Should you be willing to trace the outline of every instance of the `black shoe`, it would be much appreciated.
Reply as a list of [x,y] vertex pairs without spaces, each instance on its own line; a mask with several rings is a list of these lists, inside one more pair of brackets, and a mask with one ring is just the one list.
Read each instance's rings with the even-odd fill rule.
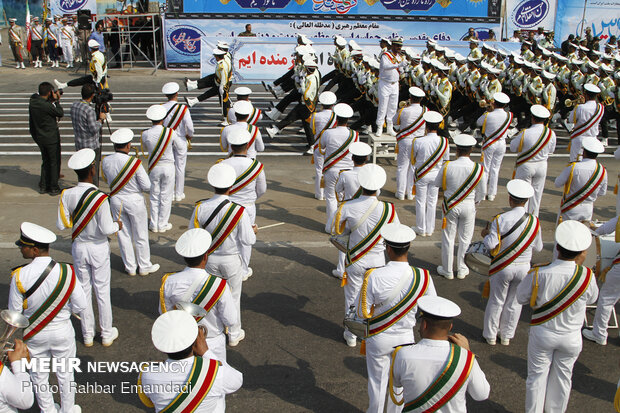
[[50,196],[56,196],[62,193],[61,189],[53,189],[55,190],[51,190],[48,192]]
[[50,192],[48,189],[40,188],[39,189],[39,194],[44,194]]

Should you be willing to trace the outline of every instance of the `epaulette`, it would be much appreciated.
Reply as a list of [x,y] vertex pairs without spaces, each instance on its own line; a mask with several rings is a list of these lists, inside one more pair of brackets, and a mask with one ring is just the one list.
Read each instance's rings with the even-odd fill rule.
[[200,203],[208,200],[208,198],[204,199],[201,199],[195,202],[195,205],[198,205]]
[[342,172],[349,171],[350,171],[350,169],[341,169],[339,172],[339,176]]
[[21,268],[29,264],[26,264],[28,263],[24,264],[11,268],[11,273],[12,273]]

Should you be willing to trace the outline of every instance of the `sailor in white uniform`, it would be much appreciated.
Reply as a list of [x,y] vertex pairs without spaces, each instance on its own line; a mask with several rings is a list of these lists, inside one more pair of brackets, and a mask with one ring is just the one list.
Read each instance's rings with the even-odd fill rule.
[[394,124],[399,126],[397,136],[396,134],[398,152],[397,159],[397,170],[396,181],[397,189],[395,194],[397,199],[402,200],[406,197],[409,201],[413,199],[413,168],[411,164],[411,146],[414,139],[425,135],[425,124],[423,116],[428,109],[420,103],[425,96],[424,91],[417,87],[409,87],[410,100],[409,104],[400,110],[396,116]]
[[597,160],[597,156],[605,151],[603,144],[595,137],[587,136],[581,141],[583,158],[579,161],[570,163],[555,180],[555,188],[564,187],[563,196],[557,220],[591,221],[593,213],[593,205],[597,198],[605,195],[607,191],[607,171]]
[[[570,395],[572,370],[582,348],[581,329],[584,321],[586,305],[592,304],[597,300],[598,288],[593,271],[586,267],[582,266],[592,241],[590,230],[584,225],[576,221],[569,220],[559,224],[555,232],[556,248],[558,252],[558,258],[548,265],[535,268],[530,271],[517,288],[517,300],[521,305],[530,304],[533,309],[528,345],[528,374],[526,382],[525,410],[527,413],[562,412],[566,411]],[[568,299],[558,299],[563,296]]]
[[243,374],[226,363],[213,358],[205,339],[206,335],[204,326],[199,327],[195,319],[189,313],[179,310],[173,310],[160,315],[152,326],[151,335],[154,346],[168,357],[160,366],[141,373],[138,379],[138,394],[142,403],[158,412],[167,408],[171,411],[194,405],[193,411],[197,413],[225,413],[225,396],[238,390],[243,382]]
[[125,225],[118,233],[119,248],[126,272],[131,276],[138,274],[145,276],[159,270],[159,264],[152,264],[148,234],[148,213],[142,192],[149,192],[151,184],[147,174],[141,162],[138,158],[129,155],[134,134],[130,128],[121,128],[111,134],[110,139],[114,145],[114,153],[103,158],[102,163],[103,176],[110,186],[110,203],[113,215],[119,217]]
[[516,300],[517,288],[529,270],[533,251],[541,251],[543,247],[540,223],[537,218],[526,213],[525,207],[527,200],[534,195],[534,191],[530,184],[522,180],[515,179],[508,182],[506,187],[509,195],[510,210],[496,216],[492,221],[490,227],[482,230],[483,242],[494,258],[489,273],[489,295],[484,318],[483,336],[489,345],[495,345],[499,333],[501,345],[509,345],[510,340],[514,337],[522,307]]
[[336,116],[333,109],[338,97],[332,92],[327,91],[320,93],[318,100],[324,109],[313,113],[310,123],[311,128],[314,135],[314,144],[312,148],[313,161],[315,166],[315,198],[319,200],[324,200],[324,188],[320,185],[323,180],[323,170],[324,155],[321,151],[320,146],[320,140],[325,131],[336,126]]
[[435,227],[436,208],[438,195],[438,188],[435,184],[435,179],[444,161],[450,160],[448,139],[437,134],[439,126],[443,119],[440,113],[433,111],[428,111],[423,115],[426,127],[424,136],[414,139],[412,143],[411,156],[411,162],[414,167],[415,177],[414,181],[416,198],[416,225],[414,229],[419,236],[431,236]]
[[248,157],[254,159],[257,157],[257,152],[263,152],[265,148],[261,133],[258,127],[248,122],[248,118],[254,109],[251,103],[245,100],[240,100],[235,103],[231,109],[233,110],[236,118],[234,122],[222,129],[220,140],[220,146],[222,150],[230,155],[232,152],[227,138],[232,134],[234,134],[241,130],[248,131],[251,136],[251,140],[248,145],[247,154]]
[[[256,202],[266,191],[266,177],[262,163],[247,156],[248,143],[250,142],[251,136],[249,132],[241,130],[228,136],[228,142],[232,150],[232,156],[222,161],[222,163],[232,166],[235,171],[236,179],[230,190],[230,200],[244,207],[255,232],[257,228],[256,221]],[[244,281],[254,273],[249,265],[252,251],[251,245],[244,244],[240,246],[242,259],[245,270]]]
[[380,137],[383,132],[383,126],[386,122],[387,133],[393,136],[397,136],[393,128],[393,120],[396,113],[398,104],[399,82],[401,72],[408,63],[401,55],[403,43],[403,39],[400,37],[391,40],[391,50],[386,50],[381,53],[378,86],[379,97],[376,122],[377,128],[376,136]]
[[[390,398],[415,411],[432,411],[452,413],[466,413],[466,393],[475,401],[485,400],[489,397],[490,386],[474,355],[470,350],[468,339],[458,333],[450,334],[453,325],[452,320],[461,313],[461,309],[453,302],[441,297],[427,295],[417,300],[421,316],[419,324],[419,331],[422,338],[417,344],[408,343],[396,348],[392,355],[391,374],[389,386]],[[393,389],[403,387],[402,400],[397,400],[397,392]]]
[[[262,110],[255,107],[250,100],[250,95],[252,94],[252,90],[247,87],[243,86],[241,87],[237,87],[234,91],[237,98],[236,102],[242,101],[246,101],[251,103],[253,108],[252,112],[249,117],[248,122],[256,126],[263,118]],[[234,107],[231,107],[228,112],[227,117],[228,124],[232,124],[236,122],[236,118],[235,114]]]
[[110,294],[110,281],[111,277],[109,236],[121,230],[123,226],[121,220],[114,221],[107,195],[97,189],[92,182],[95,175],[95,153],[92,149],[84,148],[72,155],[67,166],[76,172],[78,179],[77,186],[64,190],[60,197],[56,227],[60,230],[72,228],[72,254],[75,272],[85,294],[87,305],[81,316],[81,326],[85,347],[92,347],[95,333],[95,319],[92,303],[92,292],[94,288],[98,308],[99,322],[103,347],[111,346],[119,334],[117,328],[112,326],[113,322]]
[[515,166],[515,172],[513,178],[524,180],[532,185],[534,189],[534,195],[529,201],[527,207],[528,212],[538,217],[547,171],[547,161],[549,156],[555,151],[556,141],[556,134],[544,124],[551,115],[548,109],[541,105],[533,105],[530,109],[532,116],[532,125],[528,128],[521,131],[513,137],[510,143],[510,151],[518,154]]
[[204,308],[207,313],[198,323],[205,326],[207,330],[206,340],[209,348],[217,360],[226,362],[226,342],[225,327],[231,328],[238,322],[239,316],[230,288],[224,279],[208,273],[205,269],[208,258],[207,252],[211,245],[212,238],[208,231],[202,228],[191,228],[181,235],[175,245],[175,251],[183,257],[187,266],[181,272],[166,274],[162,279],[159,308],[160,314],[175,309],[176,304],[180,302],[191,302]]
[[[21,225],[20,239],[14,243],[20,248],[23,258],[32,259],[31,263],[15,269],[12,274],[9,296],[9,309],[21,313],[28,318],[30,324],[24,331],[24,339],[27,343],[31,359],[46,359],[53,358],[63,363],[76,356],[75,332],[70,319],[72,313],[81,314],[87,306],[85,294],[70,264],[59,264],[50,257],[48,246],[56,240],[56,235],[44,227],[24,221]],[[61,404],[55,405],[48,379],[50,373],[32,369],[31,376],[39,408],[43,411],[56,411],[64,413],[81,412],[81,408],[75,402],[74,372],[71,368],[56,370],[56,376],[59,384]],[[45,311],[58,313],[49,320],[45,317],[38,317],[37,314]],[[53,296],[58,297],[51,302],[47,301]],[[28,389],[23,388],[18,394]]]
[[243,247],[251,248],[256,241],[256,227],[252,226],[249,215],[244,207],[231,201],[230,196],[230,189],[235,181],[236,173],[232,166],[222,163],[218,163],[210,168],[208,175],[208,182],[214,188],[215,194],[211,199],[198,201],[189,222],[189,228],[204,228],[212,234],[214,239],[207,253],[209,257],[206,266],[207,272],[225,279],[230,290],[236,307],[237,318],[233,324],[228,326],[229,346],[236,346],[245,336],[245,332],[241,329],[240,304],[243,278],[247,275],[247,270],[244,265],[241,253]]
[[194,134],[194,127],[189,108],[184,104],[178,102],[178,97],[179,85],[175,82],[168,82],[162,88],[162,93],[168,98],[167,102],[161,105],[167,110],[163,125],[174,130],[179,138],[179,143],[173,145],[173,152],[175,168],[175,185],[173,197],[173,201],[182,201],[185,197],[184,190],[186,165],[187,161],[187,152],[191,145],[191,140]]
[[10,365],[3,365],[0,361],[0,411],[10,413],[17,413],[18,409],[23,410],[29,409],[34,404],[34,396],[32,383],[29,375],[24,366],[27,361],[29,354],[27,346],[19,339],[14,339],[14,350],[9,352],[7,357]]
[[[343,280],[341,284],[344,288],[345,308],[345,315],[349,313],[350,308],[355,305],[355,300],[360,290],[364,275],[368,269],[385,266],[385,247],[381,241],[381,229],[388,223],[400,223],[393,204],[377,200],[377,191],[381,189],[387,180],[385,170],[376,164],[367,164],[358,171],[358,179],[362,192],[359,197],[342,203],[335,215],[332,235],[349,235],[346,271],[343,275]],[[356,347],[356,336],[345,327],[343,336],[348,346]]]
[[483,136],[482,147],[482,162],[484,169],[488,175],[488,179],[486,193],[486,199],[490,201],[494,200],[497,193],[497,185],[502,162],[504,156],[506,151],[506,137],[512,122],[513,114],[505,108],[511,99],[505,94],[500,92],[493,95],[493,104],[492,109],[486,112],[477,119],[477,126],[481,128],[481,132]]
[[347,122],[353,115],[353,109],[345,103],[341,103],[334,106],[334,112],[337,118],[337,127],[326,130],[320,138],[319,149],[322,153],[324,158],[323,171],[324,191],[326,203],[326,221],[325,232],[330,233],[332,226],[332,221],[338,205],[336,197],[335,186],[340,171],[344,169],[351,169],[353,165],[349,148],[352,143],[359,141],[359,134],[347,127]]
[[586,83],[583,87],[583,91],[585,96],[586,102],[582,104],[577,104],[567,116],[567,120],[575,125],[572,127],[569,144],[570,160],[572,162],[579,160],[582,150],[581,143],[584,138],[588,136],[597,138],[599,133],[599,126],[604,114],[604,106],[597,101],[597,96],[601,91],[599,87],[590,83]]
[[[383,413],[384,405],[389,376],[390,356],[395,346],[414,341],[413,329],[416,323],[417,300],[424,295],[437,295],[430,273],[426,270],[410,266],[407,256],[410,246],[417,235],[411,228],[401,224],[392,223],[384,225],[380,233],[386,244],[386,251],[389,261],[385,266],[368,270],[364,277],[364,281],[355,302],[358,317],[368,319],[372,335],[365,339],[366,361],[368,376],[369,412]],[[380,317],[389,311],[394,312],[388,325],[373,320],[374,317]],[[387,404],[387,412],[397,412],[401,409],[388,399]]]
[[173,129],[163,126],[167,111],[162,105],[151,105],[146,112],[147,118],[151,120],[153,126],[142,133],[142,141],[148,153],[148,170],[151,183],[150,196],[150,214],[149,231],[162,233],[171,229],[172,225],[169,221],[175,181],[175,171],[173,146],[179,146],[186,144]]

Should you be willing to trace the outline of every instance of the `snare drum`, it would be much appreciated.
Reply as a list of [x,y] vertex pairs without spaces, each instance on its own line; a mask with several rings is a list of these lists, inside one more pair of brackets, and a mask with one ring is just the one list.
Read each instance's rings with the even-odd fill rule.
[[597,265],[600,261],[599,267],[601,272],[596,275],[598,275],[608,268],[612,266],[614,260],[618,254],[620,247],[620,243],[615,243],[615,231],[614,233],[600,236],[600,254],[597,250]]
[[491,262],[491,257],[490,253],[487,248],[482,241],[478,241],[471,244],[467,250],[464,259],[465,263],[471,271],[478,273],[478,274],[488,276]]
[[343,324],[350,332],[361,338],[366,338],[368,335],[368,325],[367,320],[362,318],[358,317],[355,306],[351,306],[349,310],[344,319]]
[[333,235],[329,237],[330,242],[340,251],[346,254],[348,252],[349,234],[345,234],[341,235]]

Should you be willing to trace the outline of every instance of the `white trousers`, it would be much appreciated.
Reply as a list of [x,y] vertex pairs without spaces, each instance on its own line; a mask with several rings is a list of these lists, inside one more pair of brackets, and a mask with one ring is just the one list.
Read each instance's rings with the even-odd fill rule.
[[582,339],[580,330],[569,333],[557,333],[541,326],[531,326],[528,343],[528,374],[526,383],[525,413],[565,412],[568,404],[572,382],[572,370],[582,348]]
[[72,43],[68,42],[61,42],[61,47],[64,61],[69,64],[73,63],[74,56]]
[[613,309],[615,305],[620,298],[620,264],[617,264],[610,269],[606,276],[605,282],[600,288],[596,310],[593,323],[593,333],[596,338],[600,340],[607,338],[607,326]]
[[430,172],[420,179],[415,181],[416,193],[416,225],[419,231],[424,234],[432,234],[435,227],[436,210],[438,195],[438,188],[434,184],[437,172]]
[[518,323],[522,307],[516,300],[517,287],[530,269],[530,263],[513,263],[490,277],[490,292],[484,316],[483,338],[495,340],[499,332],[501,339],[513,339]]
[[497,185],[502,161],[506,151],[506,144],[505,139],[500,139],[499,141],[493,144],[483,151],[483,166],[488,175],[487,186],[487,196],[496,196],[497,192]]
[[[366,340],[366,361],[368,376],[368,384],[369,406],[367,410],[368,413],[384,413],[384,404],[388,413],[393,412],[400,412],[403,408],[394,404],[389,396],[388,391],[389,373],[391,361],[391,355],[395,346],[414,342],[413,328],[409,334],[390,334],[387,332],[381,333]],[[403,388],[396,388],[396,393],[400,393]]]
[[212,254],[208,258],[206,266],[206,271],[210,274],[222,277],[226,280],[231,292],[237,310],[238,320],[233,326],[229,326],[229,339],[234,340],[240,335],[241,329],[241,316],[240,301],[242,289],[242,281],[244,273],[244,269],[242,259],[240,255],[216,255]]
[[584,201],[579,204],[573,208],[567,211],[563,214],[558,213],[558,216],[562,215],[563,220],[575,220],[579,221],[586,220],[588,221],[592,219],[593,211],[593,202],[588,201]]
[[[243,274],[247,274],[249,270],[247,269],[249,268],[252,251],[252,245],[239,245],[240,252],[243,264]],[[255,224],[256,216],[256,205],[253,203],[249,204],[243,204],[244,207],[252,224]]]
[[412,192],[414,172],[411,163],[411,149],[413,138],[410,138],[403,138],[398,143],[397,166],[396,184],[397,188],[396,192],[396,196],[404,196],[405,194],[410,195]]
[[384,121],[388,126],[393,124],[393,119],[396,113],[398,103],[399,83],[398,81],[390,83],[379,79],[378,84],[378,107],[376,125],[382,129]]
[[95,334],[95,318],[92,303],[92,290],[94,289],[98,307],[99,321],[102,339],[108,339],[112,337],[112,326],[113,322],[110,293],[111,270],[110,265],[110,248],[107,240],[99,243],[72,242],[72,255],[74,262],[74,268],[83,288],[88,305],[81,315],[81,324],[84,340],[92,339]]
[[150,220],[149,224],[151,228],[156,229],[163,228],[168,224],[171,210],[172,198],[174,187],[175,171],[173,163],[166,163],[162,164],[161,161],[151,170],[149,177],[151,182],[150,195]]
[[473,200],[465,200],[450,210],[446,217],[446,227],[442,231],[442,266],[445,271],[453,272],[454,250],[455,237],[458,237],[457,260],[456,264],[457,270],[467,270],[464,260],[465,253],[469,247],[474,231],[476,210]]
[[206,341],[209,349],[215,357],[215,359],[224,363],[226,362],[226,335],[223,333],[221,333],[216,336],[212,337],[207,337]]
[[527,202],[527,212],[538,217],[547,171],[547,161],[541,161],[539,162],[527,162],[516,169],[515,178],[524,180],[532,185],[534,192],[534,196]]
[[117,217],[122,202],[121,220],[123,224],[122,228],[118,233],[118,239],[121,256],[126,270],[129,272],[137,272],[137,268],[146,269],[152,266],[150,255],[150,249],[148,233],[148,215],[143,196],[140,194],[130,194],[126,195],[116,195],[111,198],[110,202],[114,217]]
[[323,175],[322,170],[324,162],[324,157],[320,153],[318,148],[314,150],[313,158],[314,156],[315,176],[315,197],[320,198],[324,197],[324,189],[320,186],[321,178]]
[[340,251],[338,251],[338,260],[337,267],[336,269],[339,274],[343,274],[345,270],[345,266],[346,254]]
[[[62,322],[47,326],[27,342],[28,349],[32,359],[43,358],[66,359],[76,357],[76,352],[75,333],[70,320],[67,320]],[[49,382],[49,372],[31,371],[30,373],[40,411],[44,413],[55,411],[53,395],[48,386]],[[61,413],[70,413],[75,403],[75,388],[71,385],[74,380],[74,373],[69,369],[61,369],[55,372],[60,390],[60,397]]]
[[337,210],[338,204],[335,191],[335,187],[339,174],[339,170],[333,167],[324,172],[324,195],[326,203],[326,221],[325,232],[330,233],[333,225],[332,223],[335,214]]
[[176,145],[173,145],[173,151],[175,171],[175,184],[174,193],[177,197],[184,195],[184,190],[185,174],[187,158],[187,142],[185,138],[180,139],[184,142],[179,149]]

